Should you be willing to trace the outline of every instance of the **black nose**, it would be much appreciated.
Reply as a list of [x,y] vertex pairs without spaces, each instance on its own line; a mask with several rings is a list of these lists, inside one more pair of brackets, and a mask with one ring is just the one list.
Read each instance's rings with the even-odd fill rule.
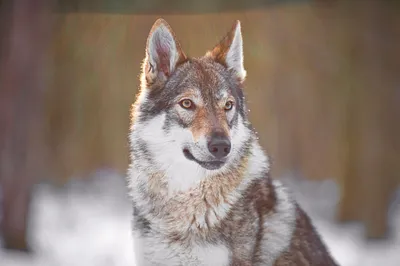
[[220,159],[227,156],[230,152],[231,146],[231,144],[228,138],[224,136],[217,135],[212,137],[208,143],[208,148],[211,154],[218,159]]

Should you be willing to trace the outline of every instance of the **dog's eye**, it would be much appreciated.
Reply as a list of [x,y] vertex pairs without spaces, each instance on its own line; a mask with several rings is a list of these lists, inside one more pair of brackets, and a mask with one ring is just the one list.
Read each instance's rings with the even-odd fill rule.
[[234,104],[233,103],[232,101],[227,101],[225,104],[224,108],[227,112],[228,111],[232,109]]
[[181,100],[179,103],[182,108],[189,109],[193,108],[194,105],[192,101],[188,99],[183,99],[185,100]]

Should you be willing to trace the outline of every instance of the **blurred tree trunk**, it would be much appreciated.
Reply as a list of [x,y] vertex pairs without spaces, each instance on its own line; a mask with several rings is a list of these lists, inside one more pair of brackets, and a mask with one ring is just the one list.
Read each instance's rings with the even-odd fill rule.
[[348,115],[349,119],[347,127],[348,131],[347,141],[348,145],[347,168],[342,184],[341,199],[338,211],[338,219],[342,221],[363,221],[366,227],[366,236],[370,238],[380,238],[388,235],[388,207],[399,180],[398,174],[399,170],[398,161],[400,153],[397,140],[398,136],[399,98],[395,95],[399,93],[398,85],[400,80],[398,75],[399,61],[399,54],[396,49],[398,45],[400,28],[397,20],[398,10],[395,1],[388,3],[373,0],[364,2],[362,9],[356,2],[348,4],[349,10],[358,20],[350,19],[347,28],[349,32],[348,37],[352,44],[352,63],[351,68],[356,71],[351,72],[350,84],[351,90],[348,96],[349,104]]
[[27,232],[29,204],[29,200],[32,187],[39,177],[42,167],[44,151],[43,146],[43,116],[42,112],[45,82],[44,69],[46,55],[51,29],[51,18],[50,14],[51,0],[4,0],[1,4],[0,23],[1,27],[0,35],[0,153],[0,185],[3,201],[0,210],[2,211],[1,232],[4,238],[5,248],[24,250],[28,250],[27,239]]

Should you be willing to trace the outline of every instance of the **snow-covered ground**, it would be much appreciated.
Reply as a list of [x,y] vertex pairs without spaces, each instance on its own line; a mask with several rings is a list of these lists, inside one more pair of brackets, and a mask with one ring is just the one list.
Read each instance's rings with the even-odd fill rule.
[[[133,246],[130,229],[131,208],[124,185],[124,178],[110,171],[102,170],[83,180],[73,181],[63,188],[56,188],[48,184],[38,184],[35,194],[33,205],[29,240],[35,252],[32,256],[23,255],[17,252],[6,252],[0,249],[0,266],[129,266],[134,266],[133,259]],[[314,182],[285,177],[282,181],[292,188],[298,200],[305,210],[309,213],[335,258],[343,266],[400,266],[400,194],[392,208],[392,222],[394,226],[393,237],[389,240],[366,243],[363,238],[362,228],[358,225],[339,225],[334,223],[334,208],[338,199],[338,190],[333,181]]]

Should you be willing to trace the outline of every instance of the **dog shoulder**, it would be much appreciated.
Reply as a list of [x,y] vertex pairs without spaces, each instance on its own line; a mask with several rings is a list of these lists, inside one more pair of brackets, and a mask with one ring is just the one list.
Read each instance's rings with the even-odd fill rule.
[[286,251],[282,253],[276,261],[274,266],[282,266],[290,264],[293,264],[301,266],[322,265],[327,266],[336,266],[338,265],[333,258],[324,243],[319,234],[313,225],[311,220],[302,208],[296,203],[296,213],[295,228],[289,246]]
[[253,261],[263,263],[263,265],[272,265],[276,259],[290,247],[290,245],[296,225],[296,204],[291,195],[290,191],[277,180],[274,180],[269,177],[258,185],[266,192],[261,193],[261,197],[257,198],[255,203],[255,207],[257,210],[260,227],[258,232]]
[[251,208],[259,224],[257,232],[255,246],[252,260],[255,265],[272,265],[276,266],[287,265],[324,265],[333,266],[337,265],[332,258],[329,252],[318,233],[314,227],[310,218],[292,197],[290,190],[279,181],[268,177],[255,181],[246,192],[245,197],[247,200],[246,206]]

